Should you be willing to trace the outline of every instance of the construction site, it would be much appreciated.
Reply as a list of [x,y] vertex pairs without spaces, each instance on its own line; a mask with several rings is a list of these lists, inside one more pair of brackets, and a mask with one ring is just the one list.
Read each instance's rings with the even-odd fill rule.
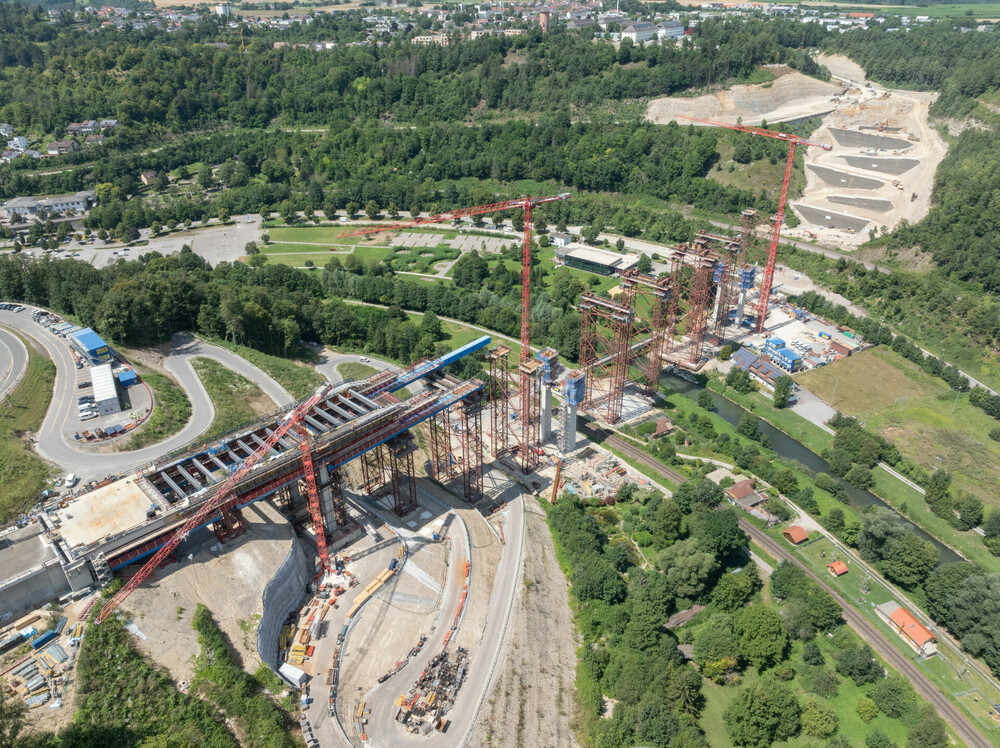
[[[185,448],[68,501],[49,501],[31,524],[9,533],[0,553],[8,577],[0,585],[0,596],[10,618],[54,597],[90,606],[117,575],[125,584],[96,611],[95,625],[120,615],[148,652],[166,661],[179,684],[190,678],[183,657],[192,635],[171,633],[185,611],[224,595],[252,626],[243,629],[241,657],[266,664],[301,694],[301,731],[325,745],[393,746],[406,737],[459,745],[474,730],[479,709],[499,678],[511,613],[518,605],[529,493],[551,501],[563,490],[595,503],[612,503],[622,484],[650,484],[601,446],[577,438],[578,419],[585,418],[603,428],[649,417],[665,369],[698,371],[727,343],[755,341],[777,366],[795,369],[793,350],[771,335],[771,328],[806,323],[773,290],[778,236],[795,148],[818,145],[792,136],[760,131],[789,142],[789,159],[777,215],[745,211],[734,235],[698,234],[693,242],[667,248],[664,269],[654,277],[630,268],[620,273],[615,299],[584,292],[577,303],[581,316],[578,367],[566,367],[555,349],[531,349],[529,326],[533,208],[571,195],[511,200],[422,218],[397,226],[366,226],[343,235],[356,236],[516,209],[524,211],[520,352],[484,336],[441,356],[338,385],[324,384],[311,395],[210,444]],[[58,696],[59,677],[72,663],[72,648],[41,638],[22,620],[0,633],[2,649],[28,642],[41,654],[11,664],[6,682],[39,705]],[[469,355],[483,357],[483,377],[459,380],[450,367]],[[180,602],[174,621],[162,615],[164,594]],[[224,619],[220,626],[236,641],[240,632]]]
[[669,97],[651,100],[646,117],[657,124],[709,119],[724,125],[794,122],[817,117],[821,124],[808,138],[824,148],[807,148],[804,153],[806,183],[801,196],[790,204],[803,225],[781,230],[784,236],[815,240],[850,251],[869,239],[871,231],[893,230],[903,218],[912,224],[921,220],[929,209],[934,174],[948,147],[928,120],[928,108],[938,94],[887,89],[866,80],[864,70],[844,55],[819,55],[816,60],[831,72],[830,81],[820,81],[782,66],[765,66],[777,79],[763,84],[739,85],[698,97]]

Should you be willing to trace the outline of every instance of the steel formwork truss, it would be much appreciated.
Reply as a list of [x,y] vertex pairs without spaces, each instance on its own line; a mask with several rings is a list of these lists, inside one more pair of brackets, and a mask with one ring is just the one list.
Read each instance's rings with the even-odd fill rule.
[[417,508],[417,495],[413,462],[414,447],[408,438],[398,437],[386,445],[394,500],[394,512],[401,518]]
[[481,434],[481,406],[477,403],[464,402],[459,406],[460,410],[461,441],[463,460],[463,480],[464,498],[471,503],[475,503],[483,498],[483,454]]
[[490,426],[490,437],[494,455],[499,457],[511,449],[510,422],[510,399],[508,383],[509,373],[508,367],[509,347],[501,345],[489,352],[486,357],[490,366],[490,401],[491,405]]
[[579,360],[581,369],[587,373],[584,407],[599,410],[608,423],[615,423],[621,419],[623,394],[631,356],[631,345],[635,330],[635,312],[631,306],[595,296],[589,292],[581,295],[579,305],[582,316]]

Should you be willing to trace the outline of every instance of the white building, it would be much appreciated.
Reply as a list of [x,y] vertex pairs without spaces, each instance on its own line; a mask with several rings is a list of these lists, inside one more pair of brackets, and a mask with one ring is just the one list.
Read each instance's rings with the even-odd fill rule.
[[112,366],[110,362],[91,369],[95,405],[100,416],[121,412],[121,405],[117,388],[117,380],[112,371]]
[[656,25],[650,22],[635,22],[625,27],[622,32],[622,39],[628,38],[634,43],[643,43],[657,37],[657,30]]
[[70,212],[83,213],[90,209],[96,198],[94,191],[90,190],[85,190],[69,195],[45,198],[29,197],[20,197],[9,200],[2,205],[2,209],[9,218],[14,212],[23,218],[36,216],[41,210],[49,214]]
[[28,145],[28,142],[26,138],[22,136],[16,136],[7,141],[7,147],[13,151],[22,152],[26,150]]
[[676,21],[667,21],[658,25],[656,29],[658,38],[662,40],[665,39],[681,39],[684,35],[685,28],[683,23]]
[[214,9],[215,14],[220,17],[228,17],[232,15],[232,6],[228,3],[221,3],[216,5]]

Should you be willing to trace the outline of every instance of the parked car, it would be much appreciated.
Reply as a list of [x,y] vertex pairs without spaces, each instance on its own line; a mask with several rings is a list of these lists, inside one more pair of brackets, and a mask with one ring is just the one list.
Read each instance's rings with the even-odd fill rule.
[[81,421],[85,421],[90,420],[97,417],[97,413],[92,411],[86,414],[81,415],[80,418]]
[[92,386],[92,383],[89,381],[85,381],[77,384],[77,388],[80,389],[84,389],[88,388]]
[[64,483],[65,487],[70,488],[74,487],[78,481],[78,479],[75,473],[70,473],[66,478]]

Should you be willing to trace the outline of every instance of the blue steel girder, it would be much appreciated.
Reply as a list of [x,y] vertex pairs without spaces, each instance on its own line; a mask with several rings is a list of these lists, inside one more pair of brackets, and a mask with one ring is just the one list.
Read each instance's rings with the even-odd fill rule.
[[[385,422],[379,422],[371,431],[364,431],[327,453],[326,445],[321,443],[314,446],[316,466],[326,465],[331,470],[337,468],[398,435],[418,425],[425,420],[482,391],[484,386],[481,381],[473,379],[464,382],[449,391],[438,393],[424,393],[405,401],[398,417]],[[222,519],[223,512],[246,507],[274,493],[284,486],[292,484],[304,476],[301,460],[290,459],[287,464],[288,472],[231,499],[219,506],[219,512],[194,529],[200,529]],[[108,561],[110,568],[116,569],[153,553],[175,532],[173,528],[130,548],[109,554]],[[341,435],[331,434],[335,442]],[[211,497],[207,492],[203,500],[208,501]]]

